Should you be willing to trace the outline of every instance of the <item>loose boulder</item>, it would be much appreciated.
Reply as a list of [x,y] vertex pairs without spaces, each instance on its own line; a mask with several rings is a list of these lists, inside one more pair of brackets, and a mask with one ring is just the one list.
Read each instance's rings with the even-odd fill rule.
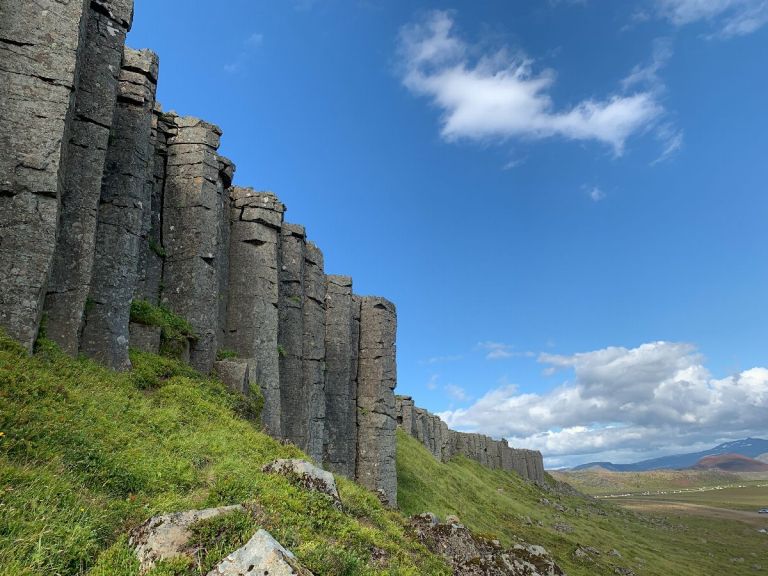
[[267,465],[262,469],[264,472],[280,474],[287,477],[307,489],[320,492],[329,496],[333,499],[335,503],[340,503],[340,499],[333,475],[329,472],[322,469],[306,461],[299,459],[279,459]]
[[144,574],[153,568],[158,561],[191,555],[186,549],[191,535],[189,528],[194,523],[221,515],[246,510],[240,505],[229,506],[180,512],[153,517],[131,532],[129,543],[135,550],[136,555],[140,563],[140,573]]
[[260,576],[264,575],[275,576],[313,576],[310,571],[302,567],[291,552],[287,550],[266,531],[261,529],[242,547],[229,555],[210,571],[207,576]]

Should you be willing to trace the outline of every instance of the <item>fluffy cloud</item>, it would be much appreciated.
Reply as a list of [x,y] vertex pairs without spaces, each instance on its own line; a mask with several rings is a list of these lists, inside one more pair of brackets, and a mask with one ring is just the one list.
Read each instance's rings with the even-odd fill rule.
[[479,431],[498,437],[507,437],[511,444],[540,449],[549,459],[549,466],[564,462],[573,463],[575,454],[623,458],[643,457],[676,444],[685,449],[720,438],[765,434],[768,429],[768,369],[757,367],[720,379],[714,378],[703,364],[703,358],[691,344],[653,341],[632,349],[613,347],[568,356],[541,354],[538,360],[550,370],[571,372],[572,377],[547,394],[521,394],[515,386],[502,386],[489,392],[468,408],[445,412],[440,416],[453,428]]
[[628,138],[647,129],[663,115],[664,110],[658,98],[658,86],[641,86],[640,70],[632,71],[635,76],[621,91],[601,99],[586,99],[569,108],[557,109],[549,93],[555,81],[555,73],[551,70],[534,71],[534,61],[522,55],[513,55],[505,49],[470,60],[471,47],[456,35],[451,14],[444,12],[433,12],[426,21],[402,28],[400,45],[404,64],[403,82],[412,92],[429,97],[442,112],[442,135],[446,140],[467,139],[543,138],[556,137],[582,141],[598,141],[611,146],[617,156],[622,153]]
[[658,9],[661,15],[680,26],[703,20],[709,21],[718,28],[720,37],[729,37],[746,35],[756,31],[768,22],[768,0],[657,0]]

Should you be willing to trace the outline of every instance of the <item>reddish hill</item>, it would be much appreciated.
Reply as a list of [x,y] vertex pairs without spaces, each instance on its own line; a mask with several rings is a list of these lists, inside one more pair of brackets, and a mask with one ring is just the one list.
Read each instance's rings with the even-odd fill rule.
[[768,471],[768,463],[763,462],[739,454],[730,453],[708,456],[700,459],[695,466],[691,467],[694,469],[717,469],[730,472],[764,472]]

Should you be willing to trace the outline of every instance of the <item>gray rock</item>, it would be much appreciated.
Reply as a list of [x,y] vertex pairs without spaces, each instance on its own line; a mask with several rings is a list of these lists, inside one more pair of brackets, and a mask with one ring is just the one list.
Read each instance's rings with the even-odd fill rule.
[[149,214],[144,223],[146,236],[142,238],[142,244],[138,270],[138,278],[135,298],[146,300],[155,305],[159,304],[165,253],[162,236],[162,219],[168,150],[167,146],[168,138],[174,134],[176,130],[174,122],[176,115],[162,112],[161,106],[157,102],[153,114],[152,126],[154,145],[154,155],[151,161],[153,169],[153,176],[151,184],[151,197]]
[[210,371],[214,363],[219,342],[219,317],[220,269],[229,247],[219,244],[223,237],[222,228],[229,225],[229,214],[223,212],[223,186],[219,185],[220,174],[219,157],[216,152],[221,132],[219,128],[196,118],[175,117],[176,133],[168,138],[165,188],[163,202],[163,239],[165,251],[162,303],[171,310],[187,319],[194,328],[197,337],[191,345],[190,360],[193,367],[205,374]]
[[58,344],[67,354],[76,355],[79,349],[79,334],[90,288],[95,249],[97,215],[110,131],[112,125],[125,39],[130,19],[132,0],[119,0],[112,3],[115,11],[89,8],[87,15],[86,34],[79,50],[80,58],[74,113],[71,122],[69,140],[62,156],[62,181],[58,236],[45,303],[47,336]]
[[228,556],[209,572],[207,576],[242,576],[250,574],[256,575],[287,576],[297,575],[304,576],[311,576],[311,572],[301,566],[293,554],[276,541],[267,531],[260,529],[245,545]]
[[229,506],[173,513],[154,517],[131,532],[129,543],[134,549],[140,564],[140,573],[144,574],[153,568],[157,562],[178,557],[191,557],[190,551],[186,550],[191,535],[189,528],[193,523],[238,511],[245,511],[244,507],[240,505]]
[[396,327],[396,312],[394,304],[382,298],[364,296],[361,301],[357,402],[358,416],[358,445],[356,479],[364,486],[372,490],[382,490],[389,505],[397,506],[397,483],[395,461],[395,415],[394,390],[396,383],[396,358],[395,349]]
[[334,478],[331,473],[316,466],[309,462],[299,459],[279,459],[263,467],[263,472],[280,474],[298,482],[302,487],[328,495],[338,504],[340,499]]
[[232,180],[235,170],[235,165],[225,157],[218,156],[219,174],[217,185],[220,202],[220,211],[222,218],[217,241],[221,251],[218,269],[219,276],[218,313],[217,349],[225,349],[227,314],[229,299],[229,269],[230,219],[231,207],[230,193]]
[[251,376],[262,392],[265,400],[262,419],[267,431],[276,438],[282,436],[278,341],[278,242],[284,207],[273,193],[257,192],[252,189],[233,187],[230,194],[231,206],[230,250],[229,255],[229,302],[227,310],[227,320],[226,347],[234,351],[242,358],[252,360]]
[[130,322],[129,327],[129,347],[145,352],[155,354],[159,354],[162,328],[155,326],[151,326]]
[[303,322],[303,361],[302,365],[303,379],[303,396],[301,400],[304,407],[305,435],[299,446],[317,462],[322,462],[324,445],[326,399],[325,394],[325,306],[326,287],[322,253],[313,242],[307,242],[305,249]]
[[118,100],[108,151],[100,199],[91,285],[81,343],[82,352],[114,369],[123,370],[130,368],[128,348],[130,307],[137,283],[137,272],[146,211],[150,209],[151,193],[147,183],[151,178],[154,144],[151,139],[153,111],[158,68],[157,56],[149,50],[138,51],[126,48],[120,73]]
[[37,336],[56,243],[60,193],[63,186],[64,174],[62,158],[66,158],[78,79],[78,48],[84,39],[88,1],[78,0],[63,3],[52,0],[41,0],[37,2],[0,2],[0,95],[0,326],[30,351]]
[[250,393],[249,387],[250,381],[250,366],[247,360],[235,358],[221,360],[214,362],[214,372],[230,390],[246,395]]
[[323,463],[329,470],[354,479],[356,463],[357,420],[355,375],[353,371],[356,353],[353,333],[354,327],[353,312],[352,279],[346,276],[326,276],[326,299],[325,352],[326,357],[325,390],[325,443]]
[[304,356],[304,311],[305,299],[304,295],[305,259],[306,244],[304,227],[299,225],[283,223],[280,236],[279,304],[278,308],[279,316],[278,341],[279,355],[280,399],[284,412],[282,433],[284,437],[303,449],[307,446],[309,419],[309,395],[304,386],[303,360]]

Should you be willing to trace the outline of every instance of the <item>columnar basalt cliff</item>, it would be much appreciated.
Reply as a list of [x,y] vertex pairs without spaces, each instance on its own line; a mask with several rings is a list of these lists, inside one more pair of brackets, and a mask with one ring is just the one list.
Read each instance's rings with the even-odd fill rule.
[[525,479],[541,484],[545,482],[542,454],[537,451],[510,447],[505,439],[497,440],[481,434],[460,432],[452,430],[438,416],[415,406],[411,396],[395,396],[397,425],[422,443],[438,460],[447,461],[458,455],[464,456],[490,468],[516,472]]
[[[285,207],[274,194],[232,185],[235,164],[218,154],[222,131],[212,123],[163,111],[155,99],[159,67],[156,54],[123,46],[132,18],[132,0],[1,0],[0,5],[0,326],[31,351],[46,315],[48,336],[70,354],[82,353],[120,371],[130,368],[129,348],[177,355],[204,373],[215,371],[232,389],[247,395],[258,389],[265,399],[261,421],[270,435],[293,442],[326,467],[380,492],[388,503],[396,504],[395,432],[397,420],[440,460],[462,453],[492,467],[516,470],[529,479],[542,480],[540,454],[512,449],[486,437],[449,431],[444,423],[404,398],[396,404],[396,307],[384,298],[354,295],[351,277],[325,274],[323,254],[301,226],[284,222]],[[195,333],[172,337],[132,313],[143,306],[185,319]]]

